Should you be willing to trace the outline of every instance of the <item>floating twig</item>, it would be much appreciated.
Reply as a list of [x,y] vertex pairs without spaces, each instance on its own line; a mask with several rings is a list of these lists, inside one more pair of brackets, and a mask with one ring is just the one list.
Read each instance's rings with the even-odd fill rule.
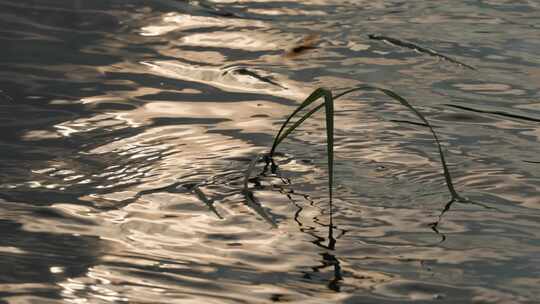
[[539,118],[530,117],[522,115],[510,113],[508,113],[501,111],[495,111],[476,109],[460,105],[446,104],[446,106],[464,110],[480,113],[490,114],[502,116],[510,118],[518,119],[535,122],[540,122]]
[[406,41],[391,37],[375,34],[369,34],[368,36],[370,39],[382,41],[394,45],[414,50],[420,53],[424,53],[453,63],[472,70],[477,70],[472,66],[462,62],[440,53],[432,49],[428,48]]

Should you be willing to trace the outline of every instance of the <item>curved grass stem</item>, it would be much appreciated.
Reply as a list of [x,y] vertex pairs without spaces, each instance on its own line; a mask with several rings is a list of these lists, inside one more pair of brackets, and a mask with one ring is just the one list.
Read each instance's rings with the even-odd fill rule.
[[[446,185],[451,196],[450,203],[446,205],[444,212],[448,211],[450,205],[454,202],[469,202],[469,200],[459,195],[454,186],[450,172],[448,168],[438,135],[427,119],[406,99],[393,91],[380,87],[369,85],[363,85],[345,91],[333,96],[330,90],[323,88],[319,88],[313,91],[289,116],[281,126],[273,141],[272,147],[268,155],[268,159],[273,162],[273,156],[279,144],[285,139],[307,119],[322,108],[325,107],[325,116],[327,139],[328,179],[328,189],[330,208],[330,230],[329,239],[332,240],[332,229],[333,225],[332,220],[333,180],[334,156],[334,139],[333,135],[334,129],[334,100],[351,93],[358,91],[377,91],[382,93],[396,101],[416,115],[429,130],[436,144],[442,167]],[[295,117],[304,109],[311,105],[322,97],[323,102],[302,115],[296,120],[292,122]]]

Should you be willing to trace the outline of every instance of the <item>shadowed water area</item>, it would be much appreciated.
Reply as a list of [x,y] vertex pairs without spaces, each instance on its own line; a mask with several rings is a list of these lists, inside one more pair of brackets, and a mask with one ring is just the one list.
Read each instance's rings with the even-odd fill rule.
[[[540,4],[536,1],[345,1],[331,0],[283,1],[248,0],[153,1],[0,0],[0,303],[444,303],[536,303],[540,297],[540,90]],[[439,136],[456,191],[476,203],[448,202],[451,198],[431,133],[415,115],[383,94],[359,92],[342,97],[335,104],[335,139],[333,239],[328,237],[329,219],[325,126],[323,113],[307,121],[277,148],[278,173],[251,179],[247,184],[260,205],[247,201],[242,192],[245,171],[256,154],[269,151],[273,137],[289,113],[318,86],[338,91],[365,84],[387,87],[407,98],[430,122]],[[265,166],[256,162],[253,177]]]

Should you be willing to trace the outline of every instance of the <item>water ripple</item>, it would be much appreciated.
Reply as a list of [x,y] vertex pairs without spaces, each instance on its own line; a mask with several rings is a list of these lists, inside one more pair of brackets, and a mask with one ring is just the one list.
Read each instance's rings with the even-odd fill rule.
[[[166,303],[406,303],[410,302],[473,303],[534,303],[539,296],[537,289],[540,191],[538,157],[538,79],[537,4],[533,1],[424,2],[352,1],[317,0],[303,1],[132,1],[0,1],[0,147],[0,296],[5,303],[108,302]],[[324,123],[321,115],[308,120],[285,141],[276,155],[280,171],[261,175],[265,162],[256,162],[247,186],[252,199],[246,202],[245,172],[254,156],[268,150],[272,137],[284,119],[313,88],[321,86],[335,90],[367,83],[383,85],[402,94],[425,115],[440,137],[456,191],[474,203],[450,202],[436,146],[426,126],[398,104],[372,93],[359,93],[335,102],[335,198],[332,211],[333,236],[329,236]],[[475,72],[416,52],[370,39],[368,35],[377,33],[436,51],[479,68]]]

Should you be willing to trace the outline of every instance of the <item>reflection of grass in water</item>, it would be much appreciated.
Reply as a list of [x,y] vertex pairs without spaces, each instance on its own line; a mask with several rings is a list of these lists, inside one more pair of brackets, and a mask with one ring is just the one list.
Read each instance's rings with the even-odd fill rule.
[[[434,129],[425,117],[406,99],[391,90],[369,85],[365,85],[347,90],[334,96],[330,90],[323,88],[319,88],[314,91],[293,111],[282,125],[274,139],[270,152],[265,156],[266,166],[264,172],[270,165],[272,173],[276,172],[278,167],[275,163],[273,158],[277,148],[289,135],[307,119],[324,107],[325,109],[325,116],[327,139],[328,184],[328,191],[330,215],[329,234],[329,241],[328,248],[333,249],[336,241],[333,237],[332,213],[333,193],[334,141],[333,135],[334,131],[334,101],[347,94],[357,91],[377,91],[382,93],[401,104],[413,113],[422,121],[421,125],[427,127],[432,135],[436,145],[440,159],[447,188],[451,196],[450,202],[446,203],[437,221],[431,224],[432,229],[439,234],[437,227],[443,216],[451,207],[454,202],[475,204],[490,208],[482,204],[474,202],[461,196],[455,189],[438,136]],[[246,173],[243,192],[249,204],[256,206],[259,211],[263,210],[260,205],[254,198],[253,194],[248,188],[248,181],[259,157],[258,155],[250,165]],[[321,103],[302,114],[299,114],[308,107],[316,102],[322,98]],[[263,213],[257,212],[269,221],[269,217]],[[443,234],[442,240],[446,239]]]

